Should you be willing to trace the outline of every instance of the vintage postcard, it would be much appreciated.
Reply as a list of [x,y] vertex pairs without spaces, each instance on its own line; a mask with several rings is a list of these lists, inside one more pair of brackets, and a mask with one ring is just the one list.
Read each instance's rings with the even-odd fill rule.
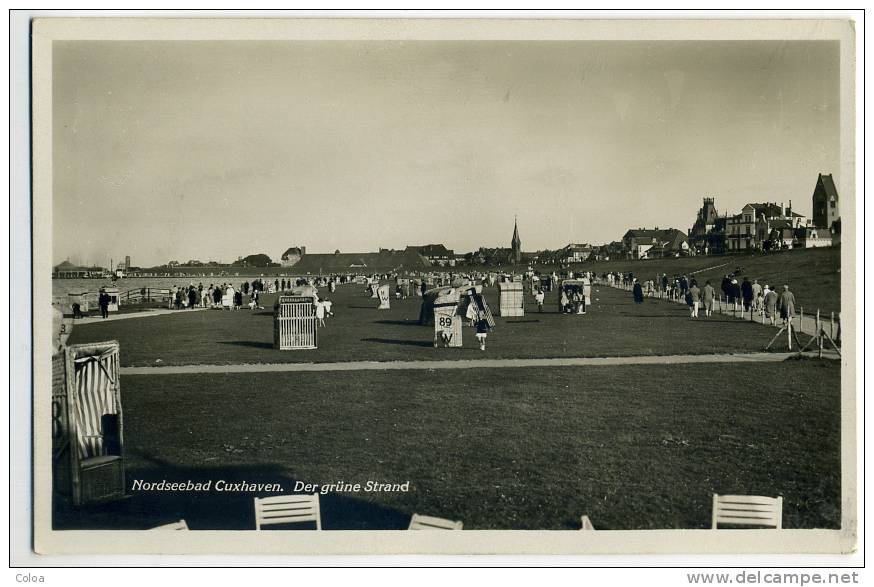
[[39,18],[33,21],[34,551],[41,554],[848,553],[857,540],[856,225],[855,35],[852,22],[839,20],[301,19]]

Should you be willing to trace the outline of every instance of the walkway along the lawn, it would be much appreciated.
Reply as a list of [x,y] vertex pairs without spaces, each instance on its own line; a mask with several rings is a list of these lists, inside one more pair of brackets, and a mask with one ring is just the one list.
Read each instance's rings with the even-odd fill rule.
[[[438,361],[393,361],[389,362],[367,361],[356,361],[329,363],[272,363],[213,365],[208,364],[153,367],[122,367],[119,372],[123,375],[170,375],[204,373],[218,374],[264,372],[302,372],[380,370],[424,370],[490,368],[561,367],[635,365],[758,362],[780,362],[799,355],[797,352],[759,352],[755,353],[696,355],[639,356],[615,357],[561,358],[515,359],[450,360]],[[833,352],[826,352],[823,357],[834,359],[839,357]],[[803,356],[814,357],[818,355],[814,352],[807,352]]]

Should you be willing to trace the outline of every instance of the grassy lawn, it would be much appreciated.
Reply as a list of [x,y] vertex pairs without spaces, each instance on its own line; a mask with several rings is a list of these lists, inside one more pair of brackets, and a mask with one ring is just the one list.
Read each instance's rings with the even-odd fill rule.
[[[712,492],[784,496],[785,528],[838,528],[840,516],[840,366],[832,361],[800,360],[774,364],[746,364],[541,368],[501,370],[286,373],[231,375],[125,376],[122,381],[129,484],[135,479],[154,481],[219,480],[280,483],[289,494],[295,480],[320,484],[338,482],[410,482],[409,493],[332,493],[322,497],[324,529],[405,529],[413,512],[463,520],[466,529],[577,529],[580,515],[588,514],[598,529],[709,528]],[[146,527],[185,518],[193,529],[253,529],[252,493],[139,493],[128,500],[97,508],[56,514],[56,527]]]
[[[745,275],[751,279],[759,279],[760,284],[782,285],[788,283],[796,296],[796,307],[803,306],[806,313],[814,313],[818,307],[824,313],[840,311],[840,249],[823,248],[819,249],[799,249],[767,254],[736,255],[658,259],[638,261],[624,260],[582,263],[573,267],[600,273],[611,271],[632,272],[643,279],[653,279],[664,272],[670,277],[676,274],[689,274],[693,272],[701,284],[709,278],[718,291],[723,275],[730,273],[737,267],[743,267]],[[724,266],[713,269],[707,269],[724,263]]]
[[[134,366],[200,364],[366,361],[615,356],[689,354],[760,351],[775,333],[771,328],[718,315],[709,320],[690,321],[686,307],[648,298],[643,305],[633,304],[631,293],[600,286],[593,291],[593,305],[584,317],[557,313],[557,292],[552,293],[542,314],[532,311],[534,298],[526,293],[527,315],[521,318],[496,318],[497,326],[489,336],[486,353],[479,350],[471,327],[464,327],[464,347],[456,349],[433,348],[433,327],[417,325],[421,298],[393,301],[390,311],[377,311],[377,301],[365,296],[359,286],[345,286],[331,296],[335,314],[319,332],[318,350],[280,351],[272,349],[273,333],[272,304],[276,296],[265,296],[265,311],[180,311],[176,314],[75,326],[69,344],[117,339],[120,343],[122,364]],[[486,288],[485,296],[495,312],[499,304],[497,288]]]

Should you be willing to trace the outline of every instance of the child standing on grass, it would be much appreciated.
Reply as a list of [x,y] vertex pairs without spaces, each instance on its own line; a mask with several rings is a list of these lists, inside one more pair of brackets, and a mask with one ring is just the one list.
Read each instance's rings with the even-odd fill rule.
[[480,345],[480,350],[485,352],[485,346],[487,335],[489,330],[489,326],[488,322],[484,317],[480,317],[476,324],[476,337]]
[[538,289],[535,295],[535,299],[538,307],[538,312],[543,312],[543,306],[545,295],[542,289]]

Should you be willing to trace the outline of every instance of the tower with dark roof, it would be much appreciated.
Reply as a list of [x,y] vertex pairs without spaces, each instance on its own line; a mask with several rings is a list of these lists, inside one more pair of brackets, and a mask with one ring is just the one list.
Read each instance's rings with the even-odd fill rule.
[[512,260],[514,264],[520,264],[522,257],[521,241],[519,236],[517,219],[514,219],[514,230],[511,242],[512,254]]
[[813,212],[813,221],[815,227],[822,228],[831,228],[834,222],[840,218],[839,199],[832,175],[819,174],[812,198]]

